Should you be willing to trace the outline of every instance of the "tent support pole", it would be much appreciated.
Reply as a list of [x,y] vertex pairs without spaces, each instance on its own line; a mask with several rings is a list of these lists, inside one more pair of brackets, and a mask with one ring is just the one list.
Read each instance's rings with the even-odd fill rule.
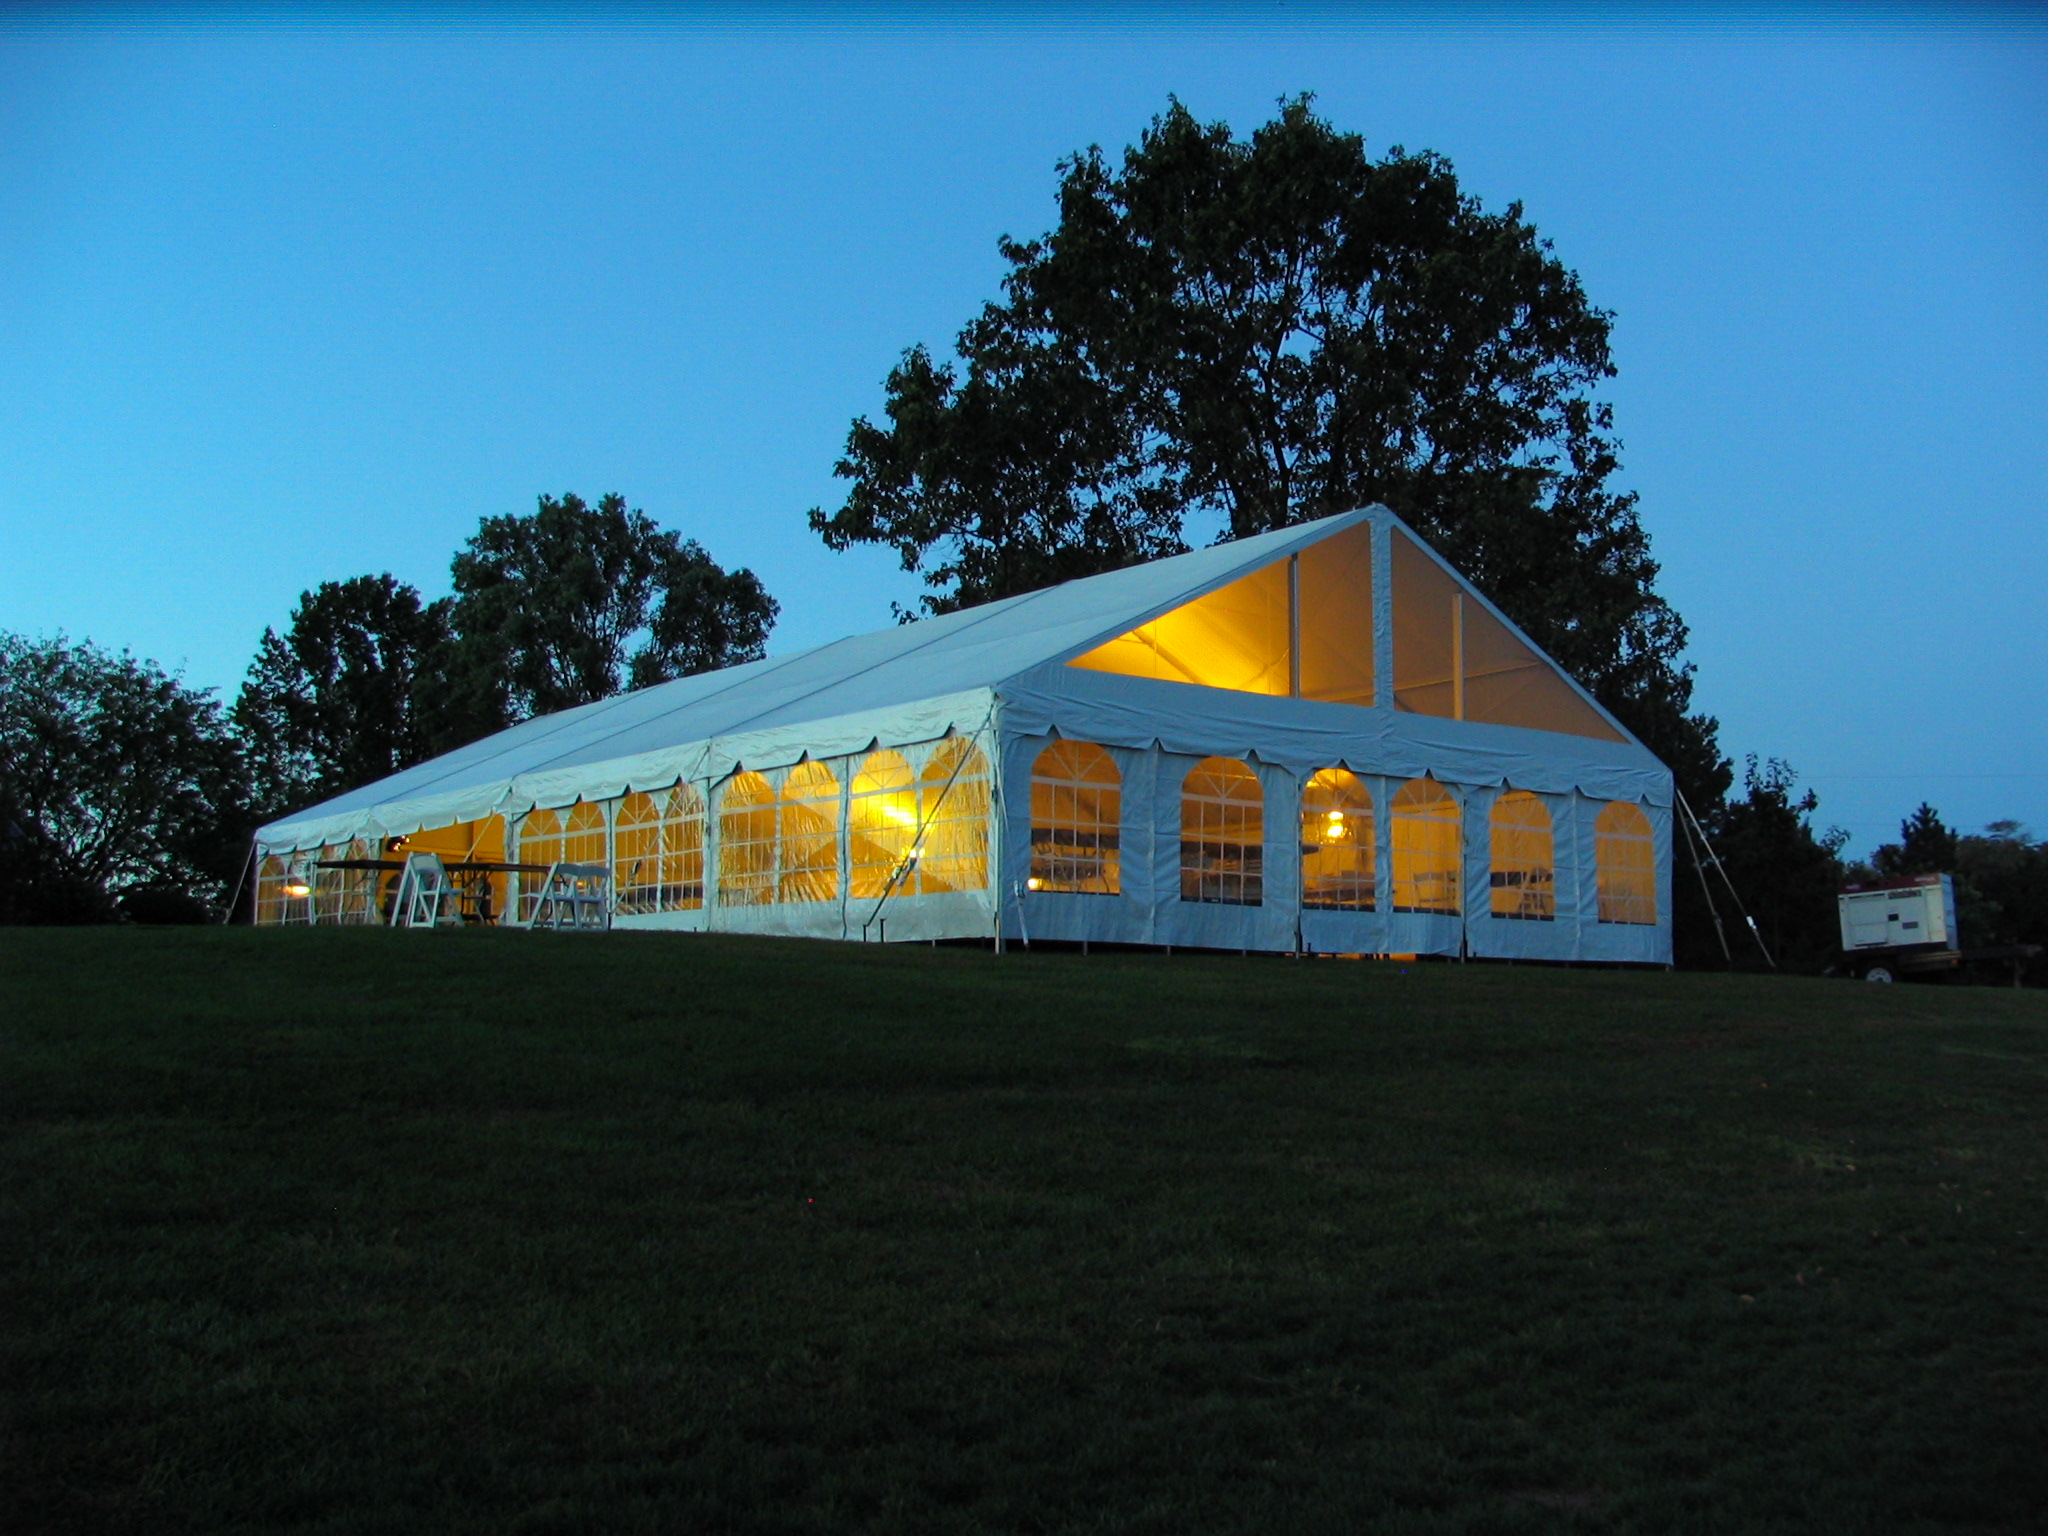
[[[257,841],[252,837],[248,856],[243,863],[232,895],[224,910],[222,925],[230,925],[242,889],[250,870],[257,858]],[[252,927],[256,922],[255,901],[252,894]]]
[[1756,941],[1770,969],[1777,969],[1775,960],[1763,939],[1753,917],[1747,912],[1722,860],[1712,849],[1703,827],[1682,795],[1674,789],[1674,798],[1698,835],[1701,847],[1707,851],[1707,861],[1717,868],[1730,897]]
[[[1713,899],[1686,814],[1682,811],[1676,819],[1687,843],[1709,912],[1712,918],[1718,942],[1723,952],[1725,963],[1732,969],[1732,956],[1721,920]],[[1674,799],[1679,798],[1674,789]]]
[[1301,614],[1299,584],[1299,554],[1288,556],[1287,568],[1288,590],[1288,640],[1289,698],[1301,698],[1302,677],[1301,656]]
[[1453,709],[1453,719],[1461,721],[1465,719],[1465,667],[1464,644],[1465,633],[1464,618],[1464,596],[1462,592],[1453,593],[1452,632]]

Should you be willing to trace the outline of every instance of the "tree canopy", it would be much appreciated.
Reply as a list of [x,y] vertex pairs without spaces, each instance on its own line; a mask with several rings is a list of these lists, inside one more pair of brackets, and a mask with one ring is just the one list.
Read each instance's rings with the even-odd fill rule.
[[[1839,947],[1836,896],[1842,870],[1838,855],[1848,836],[1837,827],[1818,832],[1810,821],[1820,802],[1811,788],[1800,793],[1793,768],[1777,758],[1760,762],[1753,753],[1746,760],[1743,797],[1731,797],[1706,821],[1716,855],[1776,964],[1791,970],[1813,970],[1826,963]],[[1751,964],[1750,941],[1737,914],[1726,911],[1725,894],[1708,868],[1737,964]],[[1686,901],[1699,878],[1691,851],[1674,851],[1674,895]],[[1695,920],[1682,963],[1710,964],[1719,951],[1710,949],[1707,925]]]
[[1406,518],[1670,764],[1701,803],[1717,802],[1730,781],[1711,719],[1691,716],[1685,625],[1653,587],[1658,572],[1631,493],[1610,485],[1619,465],[1611,413],[1591,392],[1612,374],[1610,322],[1515,205],[1488,213],[1441,156],[1395,149],[1374,161],[1358,135],[1336,132],[1302,96],[1244,140],[1172,103],[1115,166],[1096,148],[1061,162],[1057,227],[1036,241],[1003,240],[1004,293],[961,331],[950,362],[913,346],[887,379],[882,423],[856,419],[836,472],[850,484],[843,506],[809,515],[827,545],[884,544],[927,580],[926,609],[937,613],[1177,551],[1205,527],[1236,537],[1379,501]]
[[1934,873],[1953,873],[1957,868],[1958,838],[1931,805],[1923,801],[1912,814],[1901,823],[1901,841],[1897,844],[1885,844],[1875,850],[1872,861],[1878,874],[1887,877],[1900,877]]
[[760,657],[779,608],[749,569],[721,569],[698,544],[660,526],[615,493],[590,506],[574,493],[558,498],[542,495],[533,515],[488,517],[452,562],[455,596],[448,616],[453,637],[434,699],[439,750],[528,717],[603,699],[621,691]]
[[433,736],[421,700],[423,681],[448,640],[447,603],[425,604],[417,590],[386,573],[324,583],[302,595],[283,634],[267,628],[233,711],[233,723],[248,747],[259,805],[269,815],[347,791],[413,765],[430,756]]
[[11,921],[74,920],[104,916],[122,893],[163,885],[219,899],[238,865],[249,790],[243,759],[217,701],[147,661],[62,639],[34,641],[0,632],[0,848],[7,865],[0,887],[0,912]]

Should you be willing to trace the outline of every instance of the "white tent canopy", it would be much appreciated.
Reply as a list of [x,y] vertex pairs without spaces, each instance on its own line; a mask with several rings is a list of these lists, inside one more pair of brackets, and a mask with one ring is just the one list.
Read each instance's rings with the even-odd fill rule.
[[[1259,766],[1276,830],[1286,820],[1279,803],[1323,770],[1342,769],[1388,787],[1419,778],[1458,789],[1642,806],[1659,831],[1659,942],[1619,958],[1668,959],[1669,771],[1390,512],[1373,507],[753,663],[671,682],[533,720],[261,828],[256,841],[267,855],[325,848],[546,809],[695,784],[711,799],[734,774],[837,762],[834,782],[847,783],[870,750],[972,737],[993,756],[993,843],[998,871],[978,907],[983,935],[1015,906],[1018,926],[1048,934],[1062,926],[1056,912],[1029,913],[1015,872],[1033,857],[1029,786],[1035,754],[1052,738],[1093,743],[1137,761],[1221,758]],[[1154,942],[1160,924],[1101,921],[1100,937],[1143,929]],[[766,925],[785,931],[830,931],[785,912]],[[1268,860],[1286,864],[1294,835],[1271,834]],[[1175,818],[1163,811],[1153,824],[1165,860]],[[707,926],[762,926],[767,915],[756,910]],[[1280,929],[1284,902],[1262,901],[1265,928]]]

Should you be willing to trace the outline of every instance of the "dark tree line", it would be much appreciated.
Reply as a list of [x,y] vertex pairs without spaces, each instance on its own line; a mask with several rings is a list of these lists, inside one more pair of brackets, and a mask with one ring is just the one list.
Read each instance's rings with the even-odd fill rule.
[[267,629],[232,709],[147,662],[84,643],[0,635],[0,922],[199,920],[231,895],[256,825],[384,777],[525,718],[761,655],[778,607],[749,570],[724,571],[700,548],[609,494],[593,506],[572,495],[541,498],[535,514],[488,518],[453,560],[453,595],[431,602],[387,573],[325,583],[303,594],[282,629]]
[[[1879,846],[1868,863],[1851,865],[1846,872],[1851,879],[1883,878],[1947,872],[1955,876],[1958,925],[1964,946],[1974,948],[2034,944],[2048,949],[2048,841],[2033,839],[2022,825],[2012,820],[1993,821],[1980,834],[1959,834],[1946,826],[1935,808],[1923,802],[1901,825],[1900,841]],[[2048,955],[2034,960],[2028,979],[2048,984]]]

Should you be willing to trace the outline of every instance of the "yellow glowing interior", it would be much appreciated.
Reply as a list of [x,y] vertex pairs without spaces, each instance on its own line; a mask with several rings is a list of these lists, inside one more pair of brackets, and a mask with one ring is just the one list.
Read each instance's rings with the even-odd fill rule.
[[1509,790],[1497,798],[1490,814],[1491,861],[1490,866],[1491,912],[1496,917],[1547,921],[1555,918],[1554,836],[1550,814],[1539,796],[1523,791]]
[[1596,817],[1595,829],[1598,920],[1602,922],[1653,925],[1658,921],[1654,836],[1648,817],[1639,806],[1625,802],[1611,802]]
[[[1365,706],[1375,703],[1371,531],[1363,524],[1320,541],[1117,636],[1069,662],[1075,668],[1245,692]],[[1407,712],[1619,741],[1624,739],[1552,664],[1524,642],[1415,541],[1397,529],[1391,532],[1394,707]]]

